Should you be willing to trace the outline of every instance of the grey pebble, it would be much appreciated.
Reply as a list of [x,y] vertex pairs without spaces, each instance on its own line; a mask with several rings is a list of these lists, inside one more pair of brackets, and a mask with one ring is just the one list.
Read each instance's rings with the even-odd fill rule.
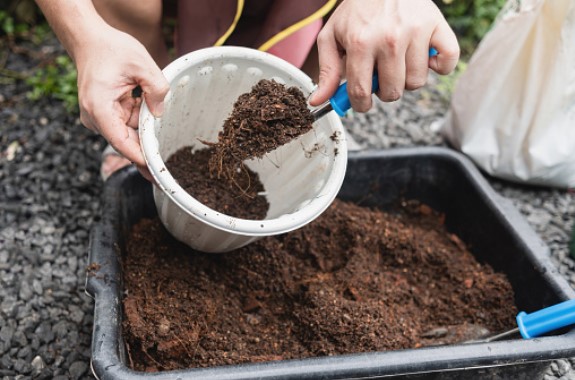
[[11,316],[13,314],[13,310],[16,304],[15,297],[13,297],[11,293],[15,290],[7,287],[12,287],[12,284],[4,278],[2,280],[4,289],[0,290],[0,295],[2,295],[3,300],[0,304],[0,312],[7,316]]
[[41,372],[42,369],[46,368],[46,364],[42,358],[41,356],[35,356],[31,362],[31,365],[34,371],[38,373]]
[[12,342],[16,347],[23,347],[27,345],[28,343],[26,336],[23,331],[19,330],[20,331],[16,331],[13,337]]
[[53,374],[51,370],[48,368],[44,368],[38,372],[33,372],[32,375],[34,380],[48,380],[53,378]]
[[8,355],[2,355],[4,356],[0,357],[0,369],[4,369],[8,370],[12,369],[13,365],[12,360]]
[[29,301],[33,295],[33,291],[29,283],[25,281],[24,281],[20,283],[19,294],[19,298],[24,301]]
[[564,376],[566,374],[572,369],[571,364],[568,360],[560,360],[553,363],[556,364],[555,369],[555,374],[560,377]]
[[71,305],[73,306],[70,306],[70,314],[69,316],[70,320],[78,324],[81,323],[84,317],[84,313],[79,307],[75,306]]
[[54,332],[52,330],[52,326],[50,322],[51,321],[43,321],[45,322],[41,322],[34,332],[35,334],[35,339],[36,337],[43,343],[49,343],[54,340],[55,336]]
[[32,288],[35,294],[39,296],[41,296],[43,293],[43,286],[41,281],[37,279],[34,279],[32,282]]
[[24,346],[18,351],[17,356],[18,358],[27,360],[26,359],[32,354],[31,346]]
[[82,361],[74,361],[70,366],[69,371],[71,379],[77,380],[76,379],[81,379],[81,376],[85,374],[88,368],[88,364],[86,362]]
[[32,372],[32,367],[30,363],[22,359],[17,358],[13,362],[13,368],[15,372],[21,375],[26,375]]
[[15,329],[7,325],[4,325],[0,330],[0,341],[10,344],[15,332]]

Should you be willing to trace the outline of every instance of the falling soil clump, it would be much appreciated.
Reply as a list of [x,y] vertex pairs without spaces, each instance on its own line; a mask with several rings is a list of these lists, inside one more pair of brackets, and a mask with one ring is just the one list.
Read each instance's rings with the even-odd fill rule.
[[203,149],[193,152],[191,147],[183,147],[170,156],[166,162],[166,167],[181,187],[201,203],[214,210],[234,217],[253,220],[260,220],[264,219],[269,208],[269,203],[263,194],[264,188],[257,174],[245,166],[235,169],[244,171],[245,175],[236,175],[233,182],[221,180],[212,177],[209,168],[209,161],[214,153],[214,148]]
[[321,216],[301,229],[283,235],[265,238],[228,254],[209,254],[197,252],[173,239],[157,219],[145,219],[136,224],[128,237],[123,262],[124,273],[123,332],[130,367],[140,371],[157,371],[376,351],[395,350],[458,342],[513,328],[516,312],[512,288],[504,275],[496,273],[487,265],[478,263],[458,237],[448,232],[443,224],[444,216],[417,202],[405,202],[392,213],[337,200]]
[[306,99],[301,90],[296,87],[288,87],[273,80],[263,79],[256,84],[249,93],[242,94],[235,103],[230,116],[224,123],[223,129],[219,134],[217,143],[203,142],[215,149],[209,164],[210,172],[219,178],[234,179],[246,159],[259,158],[299,136],[311,130],[314,119],[308,107]]

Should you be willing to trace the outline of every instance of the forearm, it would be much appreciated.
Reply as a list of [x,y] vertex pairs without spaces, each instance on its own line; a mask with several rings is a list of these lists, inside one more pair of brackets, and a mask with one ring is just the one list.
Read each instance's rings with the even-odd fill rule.
[[95,35],[102,27],[107,25],[97,12],[91,0],[36,0],[37,5],[39,6],[57,37],[68,52],[74,61],[76,61],[79,48],[86,45],[90,38]]

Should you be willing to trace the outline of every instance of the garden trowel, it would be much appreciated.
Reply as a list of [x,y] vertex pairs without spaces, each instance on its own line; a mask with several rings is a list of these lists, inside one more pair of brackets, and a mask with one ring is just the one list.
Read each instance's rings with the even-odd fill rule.
[[535,338],[548,332],[556,330],[570,325],[575,324],[575,299],[572,299],[534,312],[529,314],[525,312],[521,312],[517,315],[516,319],[518,327],[508,331],[487,338],[470,341],[465,343],[479,343],[490,342],[504,339],[519,334],[525,339]]

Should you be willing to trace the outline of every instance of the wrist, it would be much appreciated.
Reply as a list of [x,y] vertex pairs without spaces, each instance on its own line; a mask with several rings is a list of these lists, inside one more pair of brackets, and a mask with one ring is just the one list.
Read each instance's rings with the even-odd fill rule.
[[101,34],[104,28],[111,28],[100,16],[94,7],[91,0],[36,0],[37,4],[42,10],[54,32],[73,60],[76,62],[79,51],[90,46],[89,41],[93,39],[101,39]]

